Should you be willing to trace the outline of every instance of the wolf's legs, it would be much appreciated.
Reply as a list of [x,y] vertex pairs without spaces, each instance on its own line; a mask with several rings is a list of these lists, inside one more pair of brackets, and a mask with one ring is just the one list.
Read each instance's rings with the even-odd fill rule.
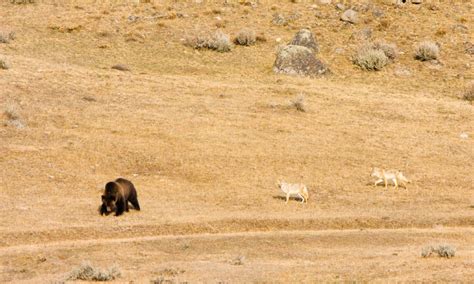
[[305,202],[305,198],[299,193],[298,192],[298,197],[301,198],[301,203],[304,203]]
[[379,178],[376,182],[375,180],[374,186],[376,186],[380,184],[380,183],[384,181],[382,178]]

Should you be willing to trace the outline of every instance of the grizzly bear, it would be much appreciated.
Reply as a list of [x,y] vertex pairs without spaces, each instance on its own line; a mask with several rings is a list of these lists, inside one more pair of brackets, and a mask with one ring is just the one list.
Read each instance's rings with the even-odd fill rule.
[[[136,210],[140,210],[140,208],[137,197],[137,193],[135,188],[133,184],[128,180],[121,178],[119,178],[114,181],[107,183],[105,187],[104,193],[102,196],[102,204],[100,208],[100,214],[102,215],[106,214],[107,215],[111,213],[111,212],[115,212],[115,216],[119,216],[125,211],[129,212],[129,207],[128,202],[130,202]],[[108,212],[108,207],[112,211]]]

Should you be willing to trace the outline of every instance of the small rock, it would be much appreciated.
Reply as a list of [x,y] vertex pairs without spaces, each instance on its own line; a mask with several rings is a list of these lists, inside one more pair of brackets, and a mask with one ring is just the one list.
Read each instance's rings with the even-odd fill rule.
[[363,28],[363,29],[353,33],[351,36],[351,38],[356,40],[359,41],[364,41],[370,39],[372,36],[372,29],[369,27],[365,27],[367,28]]
[[465,51],[468,55],[474,55],[474,44],[470,42],[466,42],[464,43]]
[[381,10],[377,8],[374,8],[373,12],[372,10],[372,15],[377,18],[383,17],[384,16],[384,12]]
[[316,11],[315,13],[315,17],[319,19],[323,19],[327,18],[327,15],[322,13],[321,11]]
[[406,2],[406,0],[393,0],[392,2],[397,6],[401,6],[405,4]]
[[412,74],[410,70],[403,66],[397,66],[395,69],[394,74],[399,77],[410,77]]
[[336,5],[336,9],[341,10],[342,11],[346,9],[345,5],[342,3],[337,3]]
[[315,40],[312,33],[309,29],[301,29],[294,37],[292,41],[288,44],[293,45],[295,45],[304,46],[308,48],[313,50],[315,52],[319,52],[319,46]]
[[425,61],[425,66],[426,64],[427,68],[434,70],[438,70],[442,69],[443,65],[444,65],[441,61],[434,59],[433,60]]
[[24,129],[26,126],[26,124],[22,121],[18,119],[14,119],[12,120],[8,120],[6,124],[6,125],[14,127],[18,129]]
[[411,0],[411,3],[414,4],[422,4],[422,0]]
[[129,17],[128,15],[128,21],[131,22],[136,22],[139,18],[139,17],[134,15],[130,15]]
[[115,65],[114,65],[110,68],[113,69],[121,71],[131,71],[129,67],[123,64],[117,64]]
[[281,26],[289,24],[288,23],[288,22],[283,15],[279,14],[274,14],[273,17],[272,22],[273,24]]
[[1,59],[0,60],[0,69],[7,70],[10,68],[9,64],[5,61]]
[[460,135],[460,138],[463,139],[468,139],[469,137],[468,133],[464,132],[463,131]]
[[322,4],[331,4],[332,0],[319,0],[319,3]]
[[344,14],[343,12],[340,18],[342,21],[351,23],[352,24],[357,24],[359,20],[358,19],[358,13],[355,11],[351,9],[349,9],[344,12]]
[[454,25],[450,28],[455,32],[457,32],[467,34],[469,32],[469,28],[465,25],[459,24],[455,24],[457,25]]

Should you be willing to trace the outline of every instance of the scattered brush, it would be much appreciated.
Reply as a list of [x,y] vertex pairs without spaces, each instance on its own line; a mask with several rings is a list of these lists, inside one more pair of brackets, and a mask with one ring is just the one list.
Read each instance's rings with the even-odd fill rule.
[[151,280],[151,283],[154,284],[171,284],[178,283],[173,279],[167,278],[163,276],[159,276],[157,279]]
[[83,262],[79,267],[70,272],[66,279],[67,280],[73,280],[96,281],[110,281],[115,279],[121,276],[121,272],[119,268],[115,266],[113,266],[105,270],[95,267],[89,262]]
[[160,274],[159,277],[154,280],[151,281],[151,283],[156,284],[163,284],[168,283],[166,284],[173,283],[178,283],[174,278],[181,274],[185,272],[185,270],[172,268],[167,268],[162,270],[158,273]]
[[210,49],[215,50],[219,52],[227,52],[231,50],[232,46],[232,44],[229,36],[221,31],[218,31],[212,36],[211,41],[209,47]]
[[234,42],[235,44],[240,45],[248,46],[256,44],[257,38],[255,31],[245,28],[241,30],[240,30],[237,36],[235,37]]
[[13,4],[31,4],[35,3],[35,0],[11,0],[9,1]]
[[18,108],[15,104],[11,103],[8,103],[5,108],[4,113],[8,120],[16,120],[20,119],[20,116]]
[[220,52],[227,52],[231,50],[232,44],[228,35],[218,30],[214,34],[210,35],[200,35],[188,37],[185,40],[184,44],[191,47],[195,49],[209,49],[214,50]]
[[384,53],[388,59],[393,60],[398,56],[398,50],[396,45],[391,43],[387,43],[383,41],[377,41],[372,44],[372,48],[376,50],[380,50],[384,52]]
[[439,257],[451,258],[455,256],[456,250],[457,249],[453,246],[448,244],[445,244],[441,245],[437,246],[439,247],[434,247],[430,245],[423,248],[421,254],[422,257],[428,257],[432,255],[433,254],[438,254]]
[[462,95],[461,98],[470,102],[473,102],[474,100],[474,82],[467,87],[465,91]]
[[439,58],[439,54],[440,50],[439,45],[434,42],[430,41],[425,41],[420,43],[419,43],[415,50],[415,59],[422,61],[426,61],[435,60]]
[[305,98],[303,94],[299,94],[297,97],[290,102],[290,106],[295,108],[297,110],[302,112],[306,112],[306,107]]
[[21,129],[25,127],[26,126],[24,122],[22,121],[20,113],[18,108],[16,104],[10,103],[8,103],[5,108],[4,111],[4,116],[5,116],[7,120],[5,124],[5,125],[9,126],[13,126],[19,129]]
[[9,43],[10,41],[15,39],[16,37],[16,36],[15,32],[6,33],[0,32],[0,43]]
[[184,45],[187,46],[191,47],[195,49],[199,49],[208,48],[209,44],[209,36],[197,35],[195,36],[189,36],[185,38]]
[[241,255],[238,256],[231,261],[231,264],[236,265],[243,265],[245,260],[245,256]]
[[364,46],[358,49],[356,54],[353,58],[353,63],[358,66],[364,70],[371,71],[378,71],[380,70],[389,63],[389,59],[383,50],[379,49],[376,49],[371,46]]

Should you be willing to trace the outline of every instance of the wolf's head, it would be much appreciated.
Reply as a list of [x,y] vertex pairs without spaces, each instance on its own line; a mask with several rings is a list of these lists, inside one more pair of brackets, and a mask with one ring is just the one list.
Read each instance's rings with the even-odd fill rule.
[[371,177],[375,177],[377,178],[381,176],[381,170],[377,167],[373,167],[371,173],[370,177],[371,175]]

